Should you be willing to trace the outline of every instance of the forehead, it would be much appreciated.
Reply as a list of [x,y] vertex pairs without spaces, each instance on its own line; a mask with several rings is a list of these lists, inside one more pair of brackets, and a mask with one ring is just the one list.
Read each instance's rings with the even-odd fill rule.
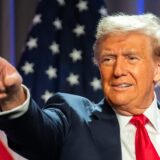
[[128,33],[116,33],[107,35],[102,37],[99,42],[100,48],[107,49],[114,49],[119,48],[120,50],[120,48],[124,49],[122,48],[134,49],[134,48],[138,49],[151,48],[151,38],[148,36],[142,33],[134,32],[130,32]]

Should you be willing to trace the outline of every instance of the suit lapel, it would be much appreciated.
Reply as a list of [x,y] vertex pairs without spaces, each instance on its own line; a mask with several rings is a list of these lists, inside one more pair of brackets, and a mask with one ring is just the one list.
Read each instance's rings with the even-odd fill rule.
[[94,111],[92,115],[92,120],[90,123],[91,134],[92,134],[94,140],[99,152],[102,159],[102,160],[108,158],[114,160],[121,160],[121,152],[120,135],[120,131],[118,121],[114,112],[110,106],[109,106],[105,100],[103,100],[99,105],[98,103],[98,107],[100,107],[101,111]]

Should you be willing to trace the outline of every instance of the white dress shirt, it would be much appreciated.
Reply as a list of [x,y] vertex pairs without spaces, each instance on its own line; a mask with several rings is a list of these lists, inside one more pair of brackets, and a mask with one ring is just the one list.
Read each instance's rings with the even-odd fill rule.
[[[136,160],[135,153],[135,136],[136,128],[134,125],[129,122],[132,117],[133,116],[124,116],[117,113],[116,113],[120,127],[120,136],[121,142],[122,156],[122,160]],[[157,106],[157,100],[156,95],[152,103],[149,107],[144,113],[144,114],[149,120],[149,124],[148,122],[145,126],[146,128],[151,141],[153,144],[159,155],[160,157],[160,111]]]
[[[122,160],[136,160],[135,153],[135,136],[136,128],[133,124],[129,123],[129,122],[132,117],[133,116],[124,116],[117,113],[116,114],[120,127],[120,136],[121,142],[122,156]],[[160,157],[160,110],[158,109],[157,102],[156,94],[155,97],[152,103],[144,113],[144,114],[149,120],[149,124],[148,122],[145,126],[149,135],[150,138]],[[3,112],[0,112],[0,115],[3,115],[8,114],[11,119],[14,118],[18,117],[22,115],[27,111],[29,106],[30,94],[28,89],[24,86],[23,86],[25,89],[27,93],[27,100],[21,105],[11,110]]]

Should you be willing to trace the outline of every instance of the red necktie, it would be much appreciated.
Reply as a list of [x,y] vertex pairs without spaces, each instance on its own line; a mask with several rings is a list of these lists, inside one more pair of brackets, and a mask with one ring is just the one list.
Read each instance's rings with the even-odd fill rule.
[[0,160],[14,160],[7,148],[0,139]]
[[130,122],[133,124],[134,124],[137,129],[136,131],[135,144],[136,160],[160,160],[160,159],[157,152],[156,151],[151,141],[150,140],[150,139],[146,130],[145,125],[148,121],[148,119],[142,114],[140,115],[134,116],[131,120]]

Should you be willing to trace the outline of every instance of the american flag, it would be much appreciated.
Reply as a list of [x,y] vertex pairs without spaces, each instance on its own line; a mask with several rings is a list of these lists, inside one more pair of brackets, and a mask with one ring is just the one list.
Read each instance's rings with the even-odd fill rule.
[[58,91],[63,92],[75,94],[87,97],[92,101],[97,102],[103,97],[101,86],[100,77],[97,66],[94,65],[93,60],[93,52],[92,48],[95,40],[95,33],[97,24],[100,17],[107,14],[106,5],[103,0],[41,0],[37,7],[36,13],[33,19],[31,28],[26,41],[26,45],[19,64],[18,69],[23,78],[23,82],[30,90],[33,98],[42,106],[47,99],[52,96]]

